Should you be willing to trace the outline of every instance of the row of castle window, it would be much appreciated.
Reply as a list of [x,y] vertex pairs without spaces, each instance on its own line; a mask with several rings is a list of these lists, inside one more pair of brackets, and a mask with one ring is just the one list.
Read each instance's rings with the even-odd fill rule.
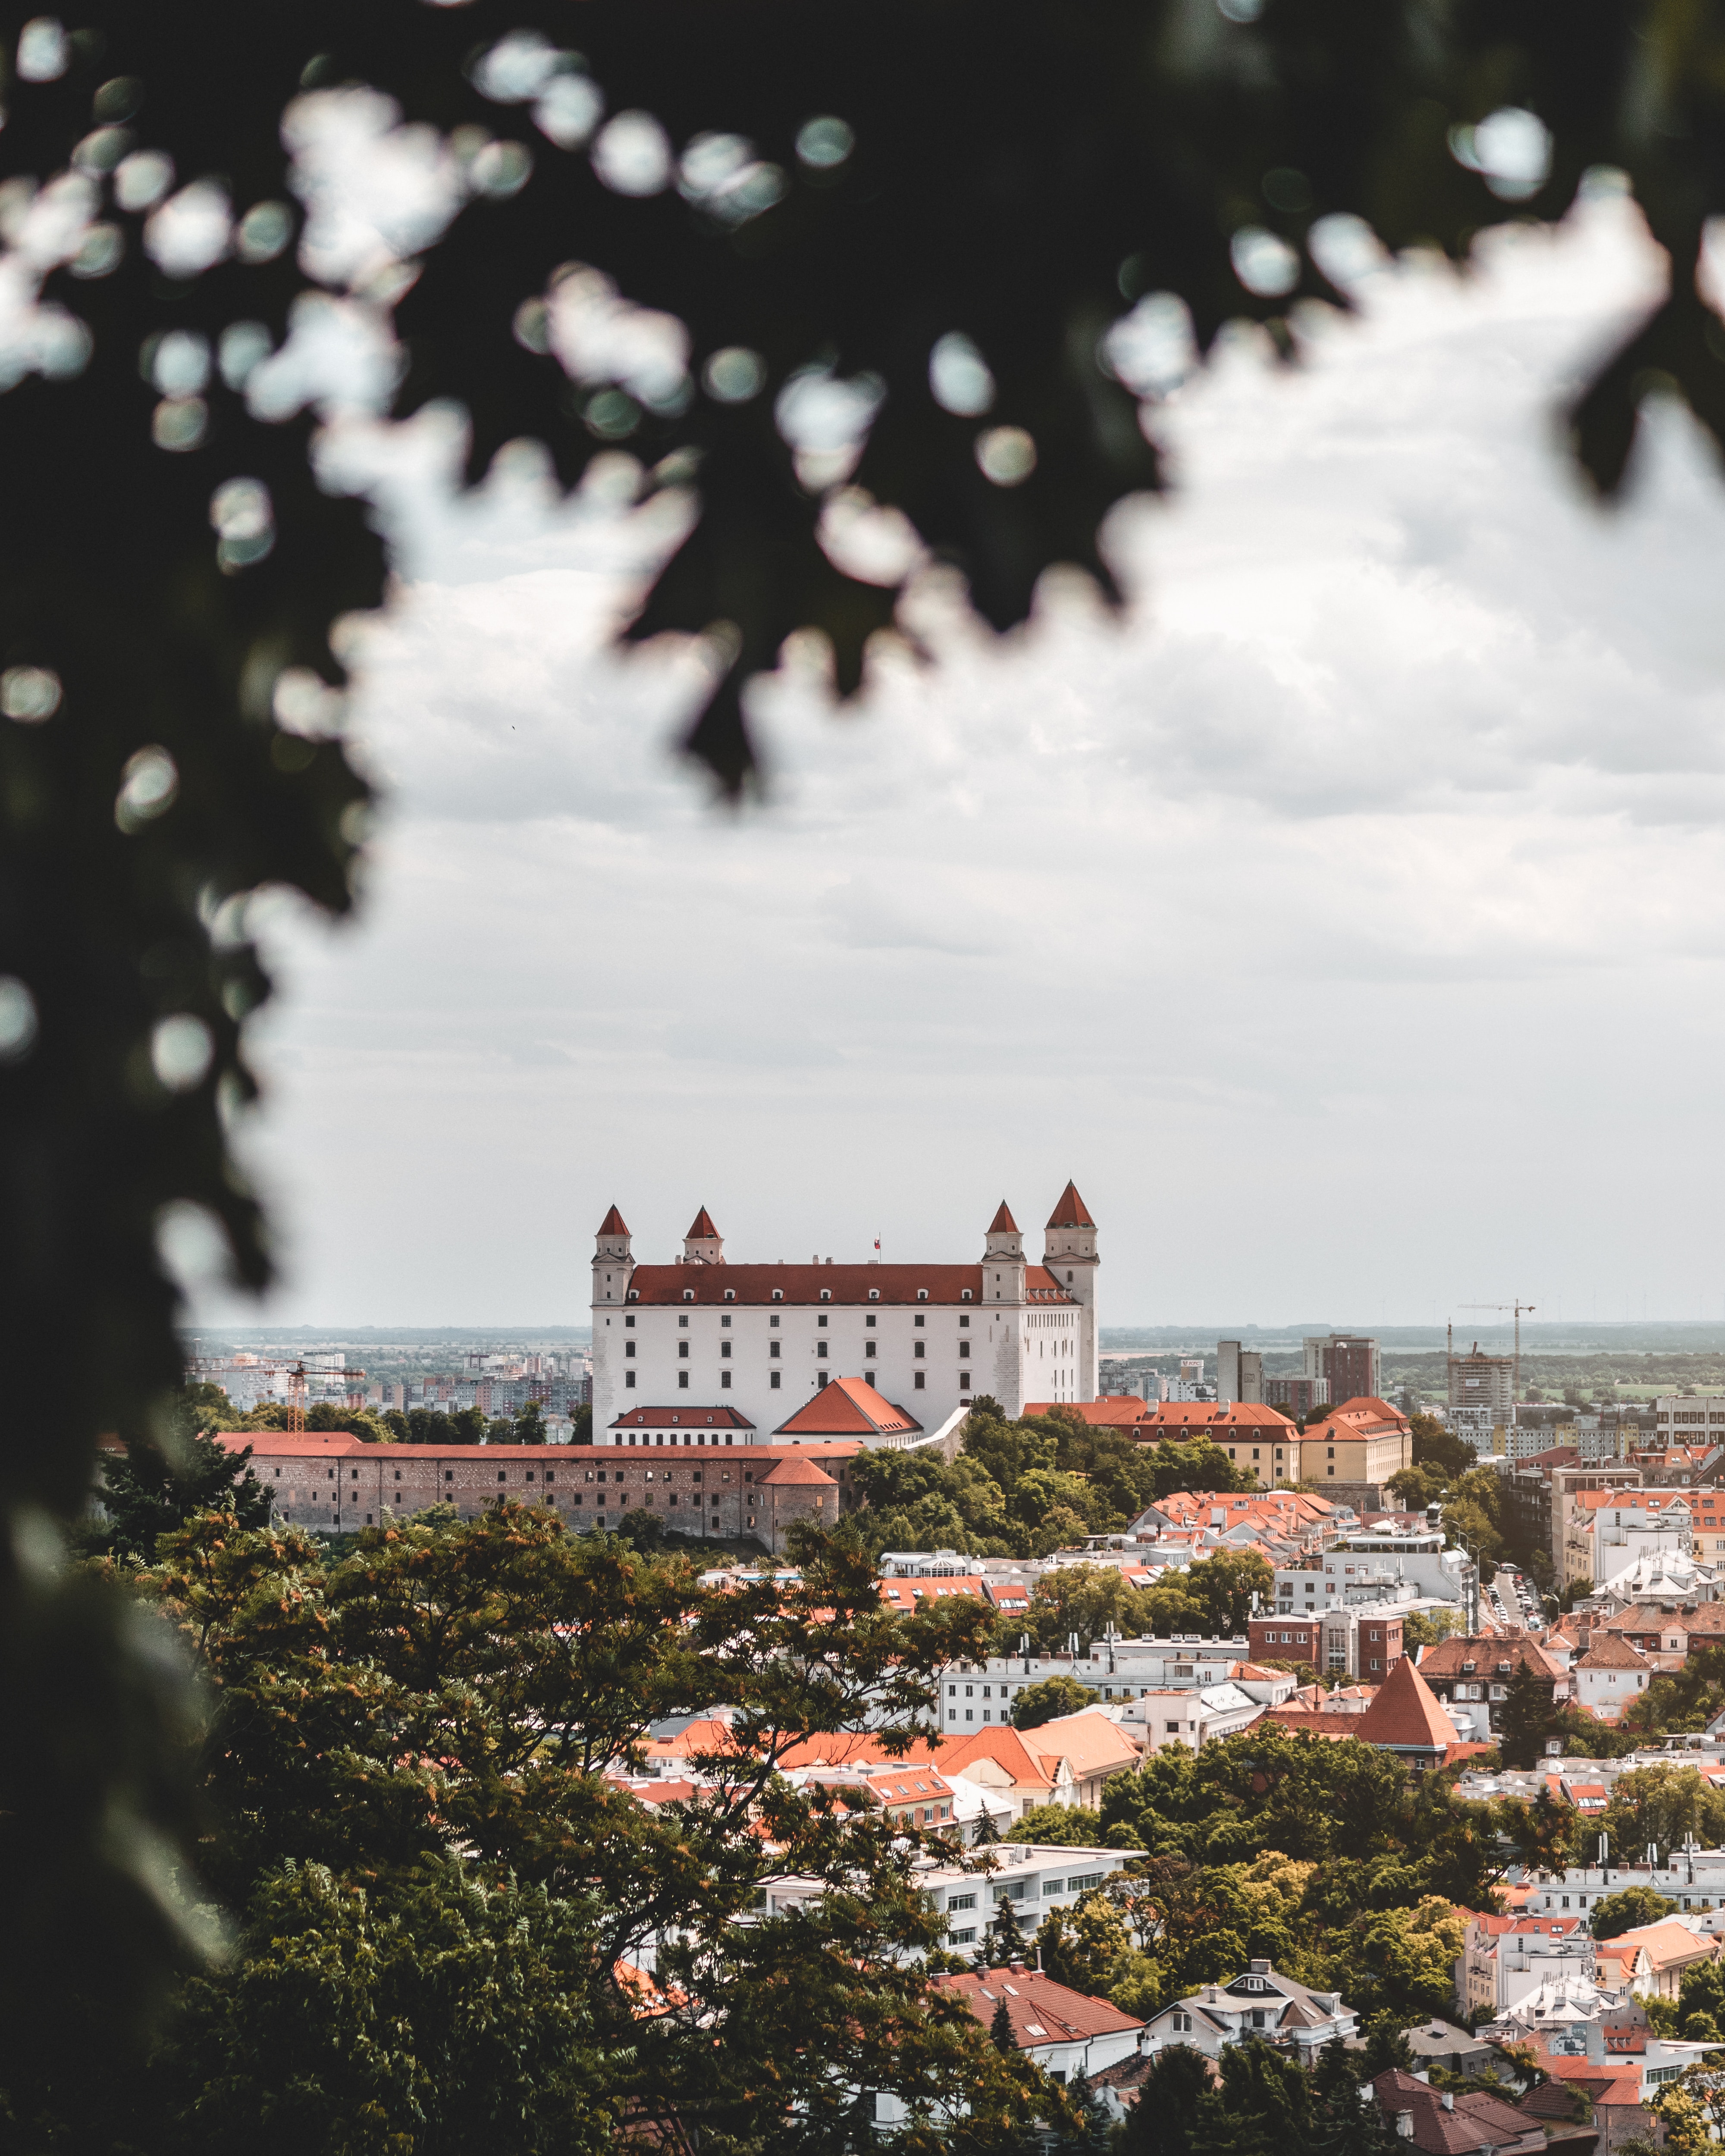
[[[866,1313],[864,1318],[865,1328],[872,1330],[877,1327],[876,1314]],[[829,1326],[829,1316],[823,1313],[816,1316],[817,1328],[826,1329]],[[633,1330],[636,1323],[635,1315],[629,1314],[624,1317],[624,1329]],[[721,1314],[720,1319],[721,1329],[730,1329],[732,1322],[730,1314]],[[961,1314],[957,1321],[960,1331],[968,1330],[968,1314]],[[913,1324],[916,1328],[925,1328],[927,1318],[922,1314],[914,1315]],[[775,1330],[780,1327],[780,1318],[776,1313],[768,1317],[769,1329]],[[689,1329],[690,1317],[685,1314],[679,1317],[680,1329]]]
[[[782,1389],[782,1373],[775,1369],[769,1373],[769,1389]],[[632,1369],[625,1369],[624,1383],[626,1389],[636,1389],[637,1373]],[[727,1368],[720,1372],[719,1383],[721,1389],[730,1389],[732,1386],[732,1373]],[[679,1389],[690,1390],[690,1373],[685,1370],[679,1370],[677,1379]],[[913,1375],[913,1385],[916,1389],[926,1389],[926,1373],[918,1369]],[[961,1389],[968,1389],[971,1381],[970,1372],[960,1371],[958,1380]],[[820,1343],[819,1353],[824,1356],[826,1343]],[[873,1344],[869,1342],[868,1353],[873,1354]],[[819,1383],[824,1385],[826,1380],[824,1373]]]
[[[826,1359],[829,1358],[830,1342],[824,1339],[816,1341],[814,1350],[817,1359]],[[879,1342],[871,1339],[862,1343],[865,1359],[876,1359]],[[783,1342],[772,1339],[768,1344],[768,1359],[782,1359]],[[734,1343],[729,1340],[721,1340],[718,1346],[721,1359],[731,1359]],[[912,1343],[914,1358],[925,1359],[928,1343],[920,1339]],[[678,1343],[679,1359],[686,1360],[691,1358],[691,1343],[685,1340]],[[629,1339],[624,1342],[625,1358],[634,1358],[638,1343]],[[968,1340],[958,1342],[961,1352],[968,1353],[971,1344]]]

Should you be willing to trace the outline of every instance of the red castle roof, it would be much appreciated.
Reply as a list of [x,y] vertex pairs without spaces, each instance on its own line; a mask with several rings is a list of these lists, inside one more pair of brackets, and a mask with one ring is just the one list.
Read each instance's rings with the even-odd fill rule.
[[718,1239],[719,1233],[707,1209],[702,1205],[688,1231],[686,1240],[702,1239]]
[[1069,1181],[1046,1225],[1050,1229],[1060,1227],[1080,1227],[1094,1228],[1096,1224],[1072,1182]]
[[988,1234],[1019,1232],[1006,1202],[1003,1199],[989,1226]]
[[[685,1301],[721,1307],[726,1302],[766,1306],[776,1301],[798,1305],[817,1305],[824,1298],[836,1305],[867,1306],[874,1300],[886,1305],[948,1304],[982,1301],[982,1265],[727,1263],[721,1266],[639,1265],[630,1276],[629,1297],[644,1305],[676,1304]],[[1069,1304],[1075,1301],[1045,1267],[1033,1265],[1024,1267],[1026,1299],[1042,1304]]]

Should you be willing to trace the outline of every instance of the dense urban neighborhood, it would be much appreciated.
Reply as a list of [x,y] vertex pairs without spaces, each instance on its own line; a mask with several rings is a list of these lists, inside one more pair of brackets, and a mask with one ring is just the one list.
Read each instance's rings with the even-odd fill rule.
[[[203,1368],[180,1395],[174,1445],[109,1445],[85,1533],[86,1563],[165,1614],[207,1674],[213,1712],[201,1768],[204,1883],[244,1916],[229,1963],[189,1977],[140,2082],[25,2092],[39,2129],[71,2145],[137,2109],[136,2147],[228,2148],[292,2076],[298,2131],[333,2147],[346,2115],[399,2121],[424,2072],[535,2122],[507,2147],[867,2147],[1481,2151],[1700,2149],[1725,2109],[1725,1394],[1686,1394],[1613,1422],[1610,1450],[1505,1396],[1479,1406],[1476,1357],[1457,1356],[1454,1412],[1348,1388],[1378,1373],[1378,1342],[1357,1333],[1308,1341],[1304,1399],[1279,1408],[1237,1341],[1172,1387],[1106,1392],[1092,1326],[1096,1226],[1069,1184],[1037,1268],[1003,1205],[976,1266],[732,1266],[704,1209],[673,1266],[637,1268],[616,1208],[599,1231],[594,1314],[622,1319],[579,1424],[530,1394],[513,1414],[258,1401],[244,1414]],[[393,2015],[414,2026],[411,2072],[357,2033]]]

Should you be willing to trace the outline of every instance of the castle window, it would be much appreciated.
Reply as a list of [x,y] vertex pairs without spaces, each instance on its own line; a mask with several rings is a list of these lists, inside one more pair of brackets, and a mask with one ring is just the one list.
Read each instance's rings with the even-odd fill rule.
[[967,1314],[961,1314],[958,1318],[958,1327],[960,1330],[967,1330],[968,1327],[968,1318]]
[[927,1342],[918,1340],[913,1343],[913,1353],[916,1357],[920,1358],[925,1357],[927,1353]]
[[829,1323],[828,1317],[824,1314],[819,1314],[817,1318],[817,1326],[821,1328],[825,1328]]
[[732,1383],[732,1373],[726,1369],[720,1373],[720,1383],[721,1389],[730,1389]]
[[929,1292],[925,1287],[916,1291],[917,1300],[926,1301],[928,1298]]
[[694,1290],[685,1288],[683,1291],[683,1300],[687,1301],[694,1300]]
[[781,1389],[782,1373],[777,1369],[769,1373],[769,1388],[774,1389]]
[[769,1358],[779,1358],[782,1355],[782,1344],[779,1341],[773,1340],[768,1342]]
[[689,1319],[686,1315],[680,1316],[679,1323],[680,1328],[685,1329],[689,1327]]
[[823,1359],[827,1358],[829,1354],[829,1342],[824,1340],[816,1342],[816,1352],[817,1357]]
[[783,1290],[776,1288],[772,1291],[772,1299],[776,1301],[783,1301]]
[[869,1299],[872,1301],[878,1301],[880,1298],[880,1290],[872,1288],[869,1292]]
[[687,1389],[689,1386],[689,1373],[685,1369],[678,1373],[678,1384],[680,1389]]
[[[972,1291],[968,1288],[961,1291],[961,1300],[967,1301],[972,1300]],[[961,1318],[961,1322],[964,1322]]]
[[820,1300],[824,1301],[830,1301],[832,1292],[830,1289],[823,1288],[820,1291]]
[[865,1323],[866,1328],[875,1328],[877,1324],[876,1316],[871,1313],[865,1316]]
[[628,1295],[628,1300],[632,1301],[639,1299],[639,1291],[631,1289],[627,1291]]
[[633,1369],[624,1372],[624,1382],[625,1389],[634,1389],[636,1383],[636,1373]]
[[624,1319],[624,1326],[626,1329],[631,1329],[634,1327],[635,1322],[634,1314],[627,1314]]
[[732,1288],[728,1288],[724,1291],[724,1299],[727,1301],[733,1301],[736,1297],[736,1291]]
[[732,1342],[728,1340],[723,1340],[720,1344],[720,1352],[721,1358],[728,1358],[732,1355]]
[[927,1376],[925,1372],[916,1371],[913,1377],[913,1388],[918,1389],[926,1389]]
[[721,1328],[730,1328],[732,1322],[731,1316],[727,1314],[721,1316]]
[[913,1322],[916,1327],[921,1328],[926,1327],[926,1319],[923,1315],[918,1314],[914,1318]]

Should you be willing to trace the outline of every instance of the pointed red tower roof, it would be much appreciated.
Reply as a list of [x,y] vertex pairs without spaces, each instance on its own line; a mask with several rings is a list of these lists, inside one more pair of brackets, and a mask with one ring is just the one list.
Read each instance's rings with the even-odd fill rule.
[[700,1209],[686,1235],[685,1240],[717,1238],[719,1232],[704,1205]]
[[1358,1736],[1362,1742],[1400,1750],[1431,1750],[1441,1756],[1448,1748],[1459,1741],[1459,1733],[1444,1707],[1420,1675],[1410,1655],[1399,1660],[1359,1721]]
[[597,1232],[601,1236],[619,1235],[627,1236],[629,1233],[617,1206],[613,1204]]
[[1015,1234],[1019,1232],[1006,1203],[1003,1200],[988,1227],[988,1234],[1006,1233]]
[[1046,1224],[1049,1229],[1065,1227],[1095,1228],[1095,1224],[1073,1182],[1070,1180]]

